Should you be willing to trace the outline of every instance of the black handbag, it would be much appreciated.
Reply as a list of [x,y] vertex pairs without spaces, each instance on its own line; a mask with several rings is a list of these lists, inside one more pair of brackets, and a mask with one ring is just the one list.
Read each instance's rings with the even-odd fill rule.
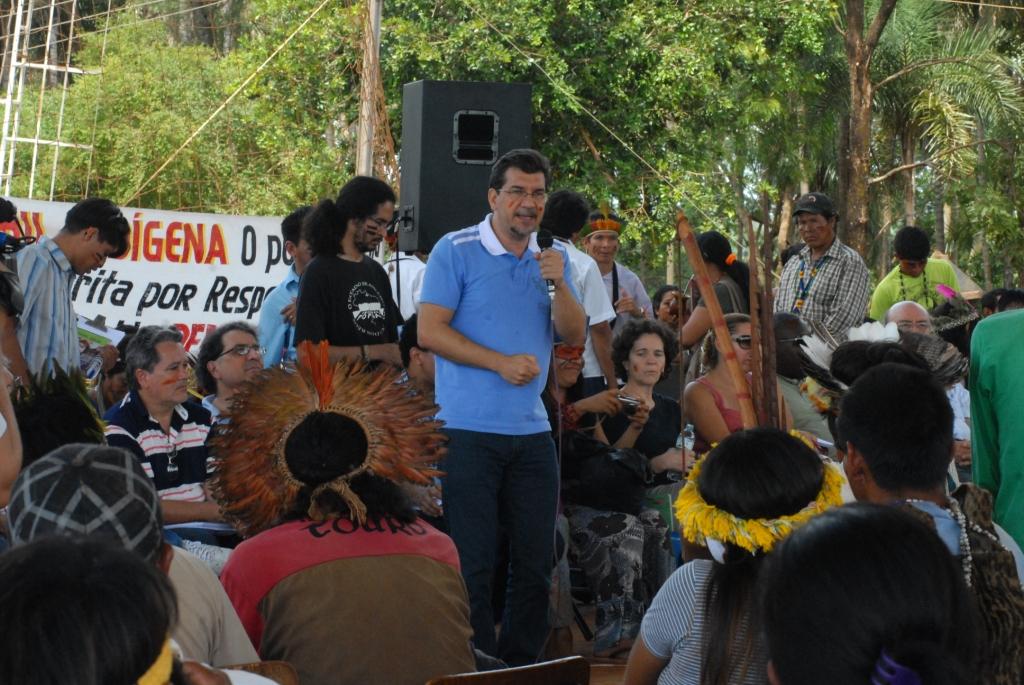
[[636,515],[642,509],[647,489],[652,480],[652,474],[647,457],[637,450],[615,448],[581,432],[574,431],[563,436],[562,445],[563,481],[566,486],[565,501],[570,504],[577,504],[600,510],[620,512]]

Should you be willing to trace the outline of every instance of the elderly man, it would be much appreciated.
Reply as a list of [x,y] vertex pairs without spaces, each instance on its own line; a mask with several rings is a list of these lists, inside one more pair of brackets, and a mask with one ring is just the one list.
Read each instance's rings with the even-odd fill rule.
[[200,387],[210,393],[202,401],[202,406],[208,410],[214,422],[230,410],[232,399],[245,382],[253,380],[263,368],[263,350],[258,343],[256,330],[248,323],[239,321],[220,326],[203,339],[197,358],[196,374]]
[[135,458],[125,450],[97,445],[73,444],[56,449],[27,467],[16,481],[9,510],[11,543],[18,546],[49,535],[100,537],[113,541],[158,567],[170,577],[178,598],[179,620],[171,634],[187,657],[218,666],[257,661],[258,656],[216,576],[204,563],[184,550],[170,546],[163,538],[160,506],[156,491]]
[[838,216],[828,195],[814,192],[801,196],[795,204],[794,215],[804,247],[799,254],[788,261],[783,271],[775,297],[775,311],[795,313],[806,321],[820,323],[839,341],[845,340],[850,328],[862,322],[866,312],[869,296],[869,273],[860,255],[839,241],[836,234]]
[[[436,395],[449,444],[443,465],[444,515],[458,552],[471,603],[475,645],[514,666],[537,660],[547,636],[547,614],[559,476],[550,425],[540,395],[547,380],[555,334],[568,345],[583,346],[587,323],[573,286],[569,261],[561,245],[541,251],[534,236],[544,211],[550,172],[548,160],[535,150],[517,149],[504,154],[493,166],[487,196],[492,211],[478,225],[450,233],[435,245],[427,268],[419,313],[419,343],[436,354]],[[499,537],[502,530],[509,536],[511,566],[501,640],[496,640],[491,588]]]
[[923,306],[913,301],[901,301],[891,306],[884,314],[885,323],[895,322],[900,331],[927,334],[932,334],[935,330],[929,313]]
[[169,524],[202,521],[222,521],[218,505],[207,497],[205,486],[209,456],[205,443],[211,427],[211,414],[196,402],[189,400],[188,385],[189,367],[180,332],[175,329],[148,326],[140,329],[128,347],[126,354],[126,369],[130,391],[119,404],[107,412],[103,419],[108,423],[105,433],[109,445],[125,448],[137,457],[147,476],[151,478],[160,496],[164,521]]

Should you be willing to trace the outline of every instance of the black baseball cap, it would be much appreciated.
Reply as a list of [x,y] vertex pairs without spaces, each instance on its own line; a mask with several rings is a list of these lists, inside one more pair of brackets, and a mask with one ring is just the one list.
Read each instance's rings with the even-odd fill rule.
[[794,216],[804,212],[819,214],[827,217],[831,217],[836,215],[835,207],[830,197],[822,193],[812,192],[803,195],[798,198],[795,204],[793,211]]

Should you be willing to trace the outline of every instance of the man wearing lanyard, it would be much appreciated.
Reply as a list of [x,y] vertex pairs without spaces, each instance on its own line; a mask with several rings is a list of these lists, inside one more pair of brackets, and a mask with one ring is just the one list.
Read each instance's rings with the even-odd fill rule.
[[794,210],[794,216],[805,247],[786,264],[775,297],[775,312],[792,312],[806,321],[821,323],[837,341],[845,341],[849,329],[863,322],[869,298],[869,273],[859,254],[839,241],[836,235],[837,216],[831,199],[823,193],[807,193],[797,200]]

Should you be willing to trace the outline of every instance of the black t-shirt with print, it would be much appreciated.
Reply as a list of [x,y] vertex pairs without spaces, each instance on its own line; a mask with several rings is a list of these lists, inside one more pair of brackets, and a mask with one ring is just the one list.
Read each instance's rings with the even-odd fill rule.
[[375,261],[365,256],[359,264],[334,256],[319,256],[311,261],[301,279],[297,304],[295,338],[296,343],[306,340],[315,342],[326,340],[333,346],[355,346],[397,342],[397,327],[403,320],[393,299],[389,281],[383,267]]

